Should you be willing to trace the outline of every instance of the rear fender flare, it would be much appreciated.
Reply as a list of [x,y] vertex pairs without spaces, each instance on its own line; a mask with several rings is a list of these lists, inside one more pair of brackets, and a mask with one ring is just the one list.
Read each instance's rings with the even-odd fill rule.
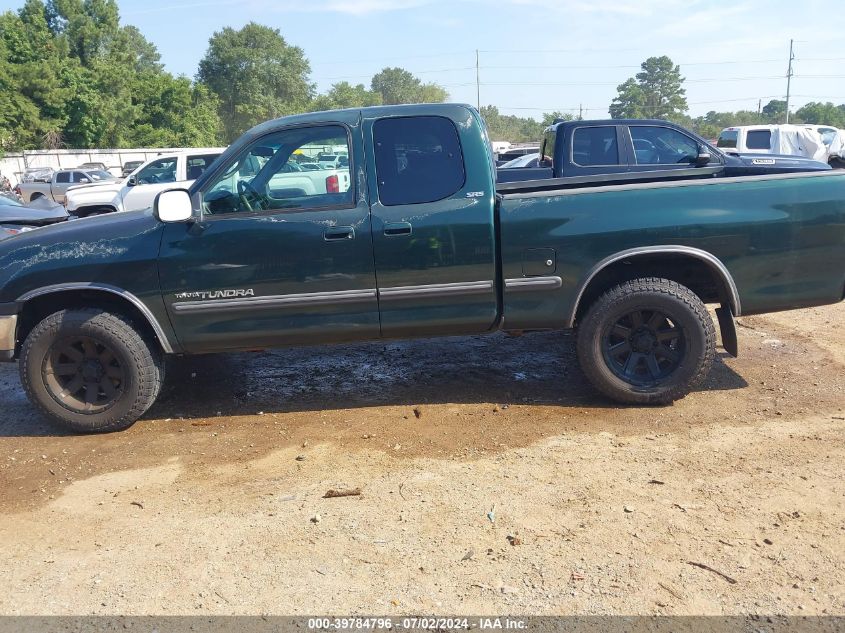
[[734,316],[741,316],[741,303],[739,294],[735,281],[724,263],[711,253],[703,250],[681,245],[663,245],[659,246],[633,248],[618,252],[603,259],[591,268],[581,281],[579,285],[575,300],[565,326],[569,328],[574,327],[576,317],[582,298],[593,279],[606,267],[622,260],[635,258],[639,256],[667,254],[672,255],[685,255],[699,260],[706,264],[716,275],[721,281],[727,291],[730,309]]

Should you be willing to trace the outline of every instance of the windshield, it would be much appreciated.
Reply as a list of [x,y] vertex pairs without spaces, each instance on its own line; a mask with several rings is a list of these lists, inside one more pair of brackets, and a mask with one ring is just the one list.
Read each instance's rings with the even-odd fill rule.
[[100,170],[87,171],[87,174],[95,181],[112,179],[114,177],[110,173]]
[[321,163],[322,162],[332,162],[337,160],[337,156],[335,155],[325,155],[320,158]]

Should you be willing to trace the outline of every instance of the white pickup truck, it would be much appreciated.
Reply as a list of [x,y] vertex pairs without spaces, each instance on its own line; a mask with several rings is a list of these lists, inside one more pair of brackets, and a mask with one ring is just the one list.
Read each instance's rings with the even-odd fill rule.
[[174,183],[179,183],[187,187],[203,173],[222,152],[225,148],[208,148],[161,155],[141,165],[125,179],[99,185],[90,185],[84,188],[71,188],[66,192],[65,207],[72,216],[82,217],[119,211],[130,211],[151,207],[158,193],[174,187]]

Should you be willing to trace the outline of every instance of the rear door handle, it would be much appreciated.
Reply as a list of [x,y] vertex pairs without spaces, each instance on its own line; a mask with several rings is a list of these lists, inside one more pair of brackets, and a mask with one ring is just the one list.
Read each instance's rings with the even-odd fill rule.
[[397,223],[389,223],[384,225],[384,235],[389,237],[411,235],[412,231],[412,224],[405,222],[399,222]]
[[323,235],[325,241],[342,241],[354,239],[355,235],[354,227],[348,226],[340,226],[334,227],[325,230]]

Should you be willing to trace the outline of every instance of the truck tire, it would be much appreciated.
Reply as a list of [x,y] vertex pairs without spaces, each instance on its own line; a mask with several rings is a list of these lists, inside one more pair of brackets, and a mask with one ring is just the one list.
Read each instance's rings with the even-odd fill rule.
[[689,289],[675,282],[659,278],[642,278],[623,283],[609,290],[593,303],[579,325],[577,344],[579,361],[586,376],[599,391],[613,400],[628,404],[667,404],[685,396],[707,376],[714,360],[716,335],[713,323],[702,301]]
[[164,377],[164,365],[161,351],[149,343],[131,321],[124,316],[95,309],[76,309],[57,312],[47,317],[33,328],[22,346],[20,361],[21,382],[31,402],[51,421],[70,430],[83,433],[108,432],[126,429],[148,410],[158,396]]

